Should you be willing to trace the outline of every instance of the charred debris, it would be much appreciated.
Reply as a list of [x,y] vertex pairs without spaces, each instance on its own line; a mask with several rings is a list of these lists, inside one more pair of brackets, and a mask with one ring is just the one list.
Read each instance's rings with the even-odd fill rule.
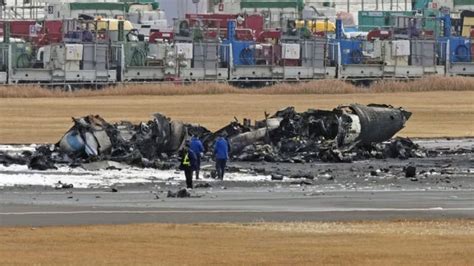
[[65,134],[56,145],[41,146],[34,152],[15,157],[7,154],[0,154],[0,164],[28,164],[30,168],[41,170],[54,168],[56,164],[66,164],[73,166],[94,162],[114,162],[141,167],[151,167],[161,169],[170,169],[175,167],[177,153],[192,135],[198,136],[203,142],[208,151],[205,155],[210,158],[214,140],[219,136],[224,136],[228,139],[233,160],[242,161],[257,161],[302,163],[318,161],[333,162],[344,162],[372,158],[382,159],[387,158],[404,158],[426,156],[424,152],[408,138],[391,138],[403,128],[411,113],[402,109],[386,105],[369,105],[351,104],[337,107],[333,110],[322,110],[312,109],[300,113],[290,106],[271,115],[265,114],[265,119],[252,123],[248,118],[240,122],[236,119],[222,129],[212,132],[201,126],[174,121],[157,112],[149,122],[134,124],[129,122],[109,123],[99,116],[90,115],[82,118],[73,118],[74,125]]

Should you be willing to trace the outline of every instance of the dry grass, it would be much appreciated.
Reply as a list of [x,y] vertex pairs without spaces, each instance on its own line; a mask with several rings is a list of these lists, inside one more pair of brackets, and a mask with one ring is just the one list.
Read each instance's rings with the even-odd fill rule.
[[0,264],[63,264],[85,265],[108,264],[128,264],[193,265],[226,264],[317,265],[321,264],[366,265],[474,265],[472,253],[474,246],[474,221],[470,221],[404,222],[313,223],[303,223],[213,224],[178,225],[170,224],[118,225],[31,228],[0,228]]
[[129,120],[133,122],[148,121],[153,113],[160,112],[174,119],[202,124],[214,131],[233,120],[234,116],[240,118],[262,119],[264,111],[272,113],[281,108],[288,106],[295,106],[297,110],[302,111],[312,108],[331,109],[340,104],[357,102],[362,104],[375,103],[384,103],[396,106],[402,106],[413,113],[405,128],[399,135],[413,137],[474,136],[474,107],[473,103],[474,91],[441,91],[437,92],[420,92],[344,94],[298,95],[252,95],[242,94],[167,96],[132,96],[124,97],[120,96],[65,98],[0,98],[0,143],[55,143],[66,131],[72,125],[71,117],[77,117],[89,114],[99,114],[109,121]]
[[366,93],[407,92],[442,91],[450,90],[457,91],[474,91],[474,78],[470,77],[440,77],[435,76],[409,82],[397,81],[381,81],[374,83],[367,88],[357,87],[344,81],[334,80],[321,80],[308,82],[290,83],[281,83],[258,89],[239,89],[227,84],[219,83],[198,83],[190,85],[182,85],[170,83],[152,84],[129,84],[113,86],[100,90],[88,90],[86,89],[69,92],[63,90],[42,88],[38,86],[12,86],[0,87],[0,98],[31,98],[54,97],[84,97],[107,96],[127,96],[150,95],[166,96],[175,95],[204,95],[227,94],[252,94],[275,95],[298,94],[333,94]]
[[292,233],[304,233],[327,234],[369,234],[374,233],[416,236],[470,236],[474,237],[474,220],[469,221],[456,221],[452,222],[442,221],[409,221],[383,222],[374,221],[354,222],[329,222],[313,223],[309,222],[303,223],[264,223],[245,225],[249,228],[267,231],[278,231]]
[[382,93],[391,92],[417,92],[440,91],[474,91],[474,77],[450,77],[432,76],[421,79],[408,82],[398,81],[380,81],[370,86],[369,90],[372,92]]

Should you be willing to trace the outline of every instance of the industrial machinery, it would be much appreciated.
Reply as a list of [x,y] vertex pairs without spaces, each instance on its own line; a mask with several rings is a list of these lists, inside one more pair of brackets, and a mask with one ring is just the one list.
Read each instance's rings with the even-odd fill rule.
[[350,37],[343,32],[342,24],[339,19],[336,22],[336,38],[330,40],[330,49],[329,58],[332,63],[338,66],[338,77],[342,79],[373,79],[388,78],[403,79],[418,78],[427,75],[444,73],[444,68],[437,65],[436,59],[437,55],[437,44],[434,31],[424,29],[416,26],[419,25],[426,25],[425,20],[432,22],[432,18],[415,17],[405,16],[398,16],[389,19],[394,23],[391,27],[373,29],[364,37]]
[[439,47],[438,48],[438,56],[441,64],[446,65],[446,74],[451,75],[474,75],[474,65],[472,55],[472,39],[461,36],[453,36],[452,32],[451,19],[450,14],[446,14],[441,17],[443,24],[443,36],[438,38]]
[[346,32],[341,19],[337,19],[334,26],[327,20],[288,18],[280,21],[279,27],[273,27],[267,20],[266,14],[187,14],[185,18],[176,20],[173,29],[152,29],[149,36],[142,33],[128,20],[102,17],[98,18],[27,20],[1,20],[3,41],[0,45],[0,83],[26,83],[96,85],[123,82],[151,82],[172,81],[176,82],[219,81],[254,84],[280,81],[334,78],[346,80],[409,79],[419,78],[428,75],[463,75],[474,76],[473,52],[474,44],[472,37],[461,35],[461,29],[452,26],[449,12],[431,9],[422,14],[387,12],[364,14],[367,24],[381,23],[376,28],[372,27],[366,32]]
[[145,0],[136,0],[132,1],[120,1],[114,2],[110,1],[88,2],[81,1],[75,2],[69,2],[51,1],[46,4],[45,9],[45,19],[50,20],[57,20],[65,18],[74,19],[85,19],[83,18],[93,19],[99,17],[106,19],[117,19],[129,21],[137,31],[146,36],[149,36],[152,30],[167,30],[168,28],[165,12],[159,9],[159,3],[155,1]]
[[236,37],[236,26],[237,22],[233,20],[229,20],[227,26],[227,38],[222,42],[226,48],[222,50],[222,55],[223,63],[229,66],[255,65],[255,47],[256,49],[255,41],[238,40]]
[[[96,30],[94,32],[87,30],[91,28],[97,29],[97,21],[63,20],[61,25],[64,35],[57,38],[58,41],[49,43],[41,46],[40,42],[18,42],[10,43],[11,52],[9,55],[8,83],[38,83],[61,84],[71,84],[75,83],[82,84],[104,84],[116,82],[116,70],[111,67],[114,60],[110,56],[111,47],[108,43],[108,40],[98,38],[100,32]],[[10,31],[4,31],[4,42],[10,39],[9,35]],[[10,22],[4,22],[5,26],[10,27]],[[85,36],[89,36],[86,32],[90,34],[90,38]]]
[[176,78],[176,49],[173,43],[150,43],[137,41],[135,42],[127,42],[122,44],[122,56],[123,60],[121,63],[122,81],[156,81],[174,79]]
[[[363,63],[364,57],[362,50],[362,40],[358,39],[347,39],[344,35],[342,22],[339,18],[336,22],[335,38],[330,39],[329,44],[329,59],[332,65],[337,66],[338,75],[346,79],[347,75],[351,68],[360,69],[354,65],[357,65]],[[363,74],[365,70],[361,70],[361,74]]]

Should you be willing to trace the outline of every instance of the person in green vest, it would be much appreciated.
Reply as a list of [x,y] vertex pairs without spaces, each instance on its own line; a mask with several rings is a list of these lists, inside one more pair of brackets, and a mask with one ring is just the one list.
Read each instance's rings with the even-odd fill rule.
[[186,180],[186,185],[188,189],[192,189],[193,187],[193,180],[192,182],[193,176],[193,171],[195,171],[197,167],[197,155],[190,149],[190,145],[189,141],[186,141],[185,146],[181,151],[180,154],[180,164],[179,169],[184,171],[185,176]]

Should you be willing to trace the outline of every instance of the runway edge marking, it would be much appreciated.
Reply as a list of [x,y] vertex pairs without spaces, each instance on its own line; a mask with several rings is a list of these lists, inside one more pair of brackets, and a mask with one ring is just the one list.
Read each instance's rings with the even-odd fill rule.
[[415,211],[413,212],[426,211],[474,211],[474,208],[451,208],[434,207],[430,208],[370,208],[336,209],[306,210],[276,210],[272,211],[246,210],[183,210],[169,211],[165,210],[161,211],[67,211],[23,212],[12,212],[0,213],[0,214],[5,216],[10,215],[58,215],[65,214],[63,215],[74,214],[172,214],[174,213],[178,214],[182,213],[185,214],[194,213],[198,214],[217,213],[307,213],[330,212],[385,212],[389,211],[398,212],[408,212]]

